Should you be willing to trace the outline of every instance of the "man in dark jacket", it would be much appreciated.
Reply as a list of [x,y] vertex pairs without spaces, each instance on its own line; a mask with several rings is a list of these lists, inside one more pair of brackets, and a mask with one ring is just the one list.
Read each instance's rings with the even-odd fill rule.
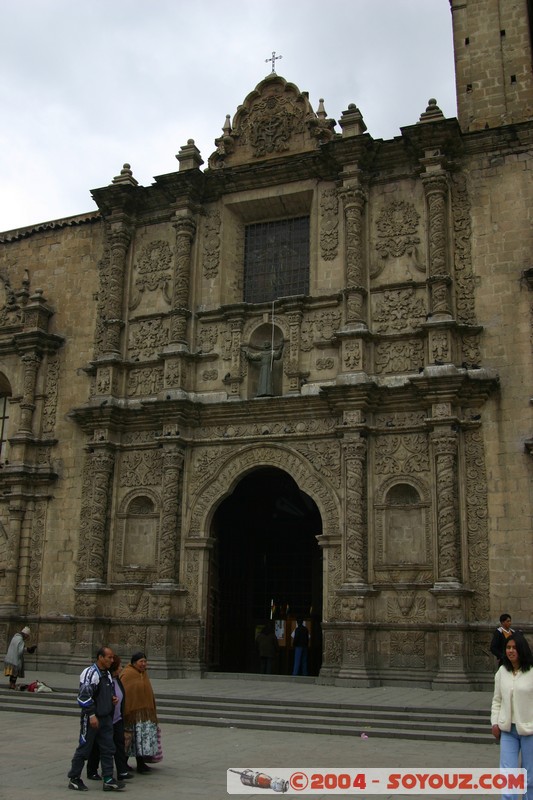
[[501,665],[504,657],[507,639],[514,633],[514,630],[511,626],[511,616],[507,613],[505,613],[500,616],[500,625],[494,632],[490,646],[490,650],[498,660],[498,664]]
[[125,785],[113,779],[113,759],[115,748],[113,737],[113,718],[114,706],[118,699],[114,694],[113,682],[109,670],[114,658],[113,651],[107,647],[103,647],[98,650],[95,663],[83,671],[80,676],[80,687],[78,695],[78,703],[81,709],[80,734],[79,744],[74,754],[68,775],[69,781],[68,787],[73,790],[84,791],[89,790],[81,778],[84,762],[89,758],[95,739],[99,746],[103,777],[103,790],[108,791],[121,791]]

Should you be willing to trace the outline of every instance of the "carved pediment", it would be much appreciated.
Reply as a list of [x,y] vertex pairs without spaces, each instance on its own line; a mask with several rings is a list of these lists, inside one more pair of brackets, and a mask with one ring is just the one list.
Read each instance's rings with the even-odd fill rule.
[[259,83],[255,90],[249,94],[237,111],[231,124],[229,115],[223,128],[223,135],[214,141],[218,149],[209,158],[209,168],[215,169],[294,152],[302,152],[316,149],[319,144],[332,138],[335,120],[327,119],[322,100],[316,113],[310,105],[308,97],[293,84],[273,73]]

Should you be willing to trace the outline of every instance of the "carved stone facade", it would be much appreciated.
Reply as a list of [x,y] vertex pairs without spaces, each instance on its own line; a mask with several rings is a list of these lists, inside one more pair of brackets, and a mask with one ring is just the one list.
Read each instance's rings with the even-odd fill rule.
[[[288,474],[321,520],[308,534],[318,545],[321,567],[320,606],[312,615],[321,632],[320,673],[324,680],[368,684],[411,680],[423,686],[486,686],[494,669],[486,650],[494,622],[504,608],[525,628],[532,622],[533,514],[529,383],[533,367],[531,289],[533,128],[530,112],[508,125],[462,131],[456,119],[445,119],[434,101],[392,142],[372,139],[356,106],[350,103],[337,124],[287,80],[272,73],[257,85],[223,129],[206,171],[192,139],[178,153],[179,171],[156,178],[151,187],[139,187],[127,164],[109,186],[93,191],[98,212],[0,235],[0,397],[7,398],[6,441],[0,475],[0,642],[4,643],[24,618],[38,631],[40,665],[57,665],[58,653],[68,670],[77,670],[100,643],[149,651],[152,668],[161,675],[196,675],[213,666],[211,630],[221,587],[216,567],[223,541],[219,511],[247,476],[264,471]],[[261,303],[244,303],[247,225],[300,217],[310,219],[309,293]],[[273,396],[257,397],[258,368],[248,357],[270,342]]]

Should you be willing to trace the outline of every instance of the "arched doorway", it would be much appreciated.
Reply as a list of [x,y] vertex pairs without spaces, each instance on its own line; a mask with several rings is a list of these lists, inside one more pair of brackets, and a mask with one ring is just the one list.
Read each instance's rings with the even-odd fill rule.
[[311,630],[309,674],[318,674],[321,664],[322,554],[315,537],[322,533],[322,522],[316,503],[301,490],[289,474],[278,468],[258,468],[244,477],[214,515],[212,532],[215,543],[211,556],[207,640],[207,659],[209,668],[230,672],[258,672],[258,664],[255,637],[260,627],[272,618],[279,621],[277,626],[280,639],[279,660],[274,669],[277,674],[289,674],[292,670],[291,631],[297,618],[304,617]]

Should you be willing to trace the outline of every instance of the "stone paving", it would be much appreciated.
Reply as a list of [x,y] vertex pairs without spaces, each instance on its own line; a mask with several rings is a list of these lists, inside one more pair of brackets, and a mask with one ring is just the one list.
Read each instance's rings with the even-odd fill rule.
[[[226,788],[226,770],[231,767],[275,770],[282,767],[342,767],[346,768],[413,767],[423,768],[454,767],[498,767],[498,748],[493,744],[482,745],[373,738],[369,729],[368,738],[273,732],[162,724],[164,759],[149,776],[136,775],[121,795],[143,797],[152,792],[161,800],[176,798],[196,798],[200,800],[221,800],[229,797]],[[51,716],[30,713],[4,712],[2,716],[2,758],[0,762],[0,800],[54,800],[62,796],[72,796],[67,787],[66,775],[78,735],[77,720],[71,717]],[[487,709],[487,726],[490,693],[462,692],[438,692],[401,688],[358,689],[316,685],[312,680],[288,681],[234,680],[218,677],[212,680],[153,680],[154,691],[212,695],[286,698],[290,704],[312,696],[321,701],[389,703],[433,707],[468,707]],[[38,677],[54,688],[77,687],[77,676],[42,672]],[[342,796],[403,800],[407,795],[371,795],[362,793]],[[257,791],[248,795],[232,795],[241,798],[258,798],[275,795]],[[88,781],[90,794],[101,791],[100,785]],[[451,795],[447,798],[462,800],[482,795]],[[339,795],[308,795],[319,800]]]

